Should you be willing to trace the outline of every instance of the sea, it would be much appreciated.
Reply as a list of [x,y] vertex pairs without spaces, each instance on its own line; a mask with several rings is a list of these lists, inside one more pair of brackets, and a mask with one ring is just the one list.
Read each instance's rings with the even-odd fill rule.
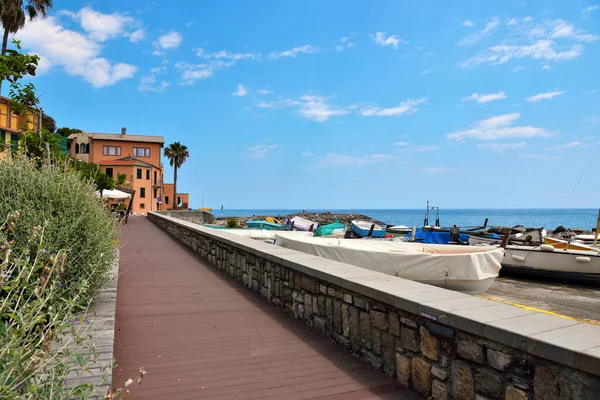
[[[552,230],[561,225],[568,228],[591,229],[596,227],[599,210],[595,209],[443,209],[439,211],[440,226],[450,226],[455,225],[462,227],[482,226],[487,217],[489,226],[511,226],[521,225],[532,228],[544,228]],[[306,209],[307,212],[359,213],[391,225],[402,225],[419,227],[424,225],[425,209],[348,209],[344,210]],[[223,209],[223,216],[249,217],[254,215],[261,216],[280,216],[303,211],[298,209]],[[429,211],[429,225],[435,225],[436,211]],[[214,216],[221,216],[221,209],[213,209]]]

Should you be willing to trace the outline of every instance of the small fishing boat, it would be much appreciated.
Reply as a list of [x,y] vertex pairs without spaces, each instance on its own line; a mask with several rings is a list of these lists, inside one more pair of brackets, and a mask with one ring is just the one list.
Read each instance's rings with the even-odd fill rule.
[[[417,228],[415,234],[415,240],[423,243],[432,244],[454,244],[458,243],[457,238],[453,238],[453,233],[448,230],[437,227],[426,227],[421,228]],[[461,243],[468,243],[470,234],[464,233],[458,233],[457,231],[456,235]]]
[[477,245],[500,245],[502,241],[502,237],[496,234],[492,234],[490,235],[469,235],[468,244],[472,246]]
[[282,224],[275,222],[270,222],[267,220],[247,220],[246,223],[247,227],[251,229],[277,230],[291,230],[292,226],[291,221],[286,224]]
[[577,250],[569,247],[565,248],[556,248],[555,245],[547,244],[536,246],[508,245],[505,250],[505,255],[502,261],[502,271],[508,273],[530,275],[564,279],[586,282],[593,282],[600,283],[600,252],[596,249]]
[[338,221],[337,217],[334,223],[318,226],[314,231],[314,236],[336,236],[338,235],[343,236],[346,230],[346,226]]
[[416,243],[306,237],[293,236],[286,232],[277,232],[275,244],[287,248],[406,279],[471,294],[481,293],[489,288],[500,271],[504,250],[498,247],[482,246],[431,245]]
[[368,237],[379,238],[383,238],[386,236],[386,232],[384,228],[377,224],[368,221],[358,220],[352,220],[351,223],[352,230],[357,237],[362,238]]
[[313,231],[318,227],[318,223],[309,220],[301,217],[300,216],[296,216],[291,219],[291,222],[295,223],[294,224],[294,229],[300,231],[308,231],[312,232]]
[[396,226],[391,226],[386,229],[387,233],[402,234],[408,234],[412,233],[412,228],[402,225],[398,225]]
[[587,251],[591,250],[595,250],[594,248],[583,243],[575,241],[570,241],[553,238],[545,237],[544,240],[544,244],[550,245],[556,249],[580,250]]

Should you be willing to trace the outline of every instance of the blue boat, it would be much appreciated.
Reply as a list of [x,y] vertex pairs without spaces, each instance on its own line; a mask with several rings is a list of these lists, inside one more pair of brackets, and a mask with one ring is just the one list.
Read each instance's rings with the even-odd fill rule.
[[246,223],[247,227],[251,229],[277,230],[292,230],[292,223],[288,223],[284,225],[264,220],[247,220]]
[[[438,244],[451,244],[455,243],[451,237],[451,232],[447,230],[442,230],[417,228],[415,234],[415,240],[421,243]],[[466,244],[469,240],[469,234],[460,233],[460,241]]]
[[385,229],[381,226],[372,222],[366,221],[353,220],[351,223],[352,229],[355,235],[360,238],[368,237],[379,238],[383,238],[387,235]]

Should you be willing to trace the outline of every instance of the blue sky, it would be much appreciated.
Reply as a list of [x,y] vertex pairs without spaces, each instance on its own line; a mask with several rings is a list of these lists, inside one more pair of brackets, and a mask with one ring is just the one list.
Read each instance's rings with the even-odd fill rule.
[[[600,140],[600,4],[595,1],[418,1],[302,1],[232,1],[210,2],[186,1],[83,2],[58,0],[48,19],[31,23],[17,35],[26,50],[42,56],[39,76],[34,79],[45,111],[63,125],[91,132],[119,132],[124,125],[130,133],[164,135],[166,142],[180,141],[188,146],[191,156],[179,173],[178,188],[191,194],[192,207],[199,207],[204,193],[206,206],[236,208],[422,208],[428,199],[443,208],[597,207],[600,190],[597,181],[600,153],[592,160],[586,173],[582,174]],[[165,177],[173,176],[167,164]]]

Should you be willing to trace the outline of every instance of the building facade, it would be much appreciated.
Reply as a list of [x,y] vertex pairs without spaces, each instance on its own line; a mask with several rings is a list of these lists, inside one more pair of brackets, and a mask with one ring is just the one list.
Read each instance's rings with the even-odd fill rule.
[[[73,134],[69,136],[70,155],[78,160],[98,164],[107,175],[117,180],[119,175],[125,175],[126,185],[136,191],[131,210],[134,214],[145,214],[149,211],[156,211],[172,209],[176,206],[172,189],[172,183],[170,193],[165,193],[164,170],[161,159],[164,138],[160,136],[130,135],[126,133],[126,129],[122,128],[121,134],[91,133],[84,133]],[[186,195],[186,201],[187,205],[188,196]]]
[[18,150],[21,130],[35,131],[40,117],[32,113],[22,116],[18,116],[13,113],[10,106],[10,99],[4,97],[0,97],[0,145],[2,150],[10,149],[14,151]]

